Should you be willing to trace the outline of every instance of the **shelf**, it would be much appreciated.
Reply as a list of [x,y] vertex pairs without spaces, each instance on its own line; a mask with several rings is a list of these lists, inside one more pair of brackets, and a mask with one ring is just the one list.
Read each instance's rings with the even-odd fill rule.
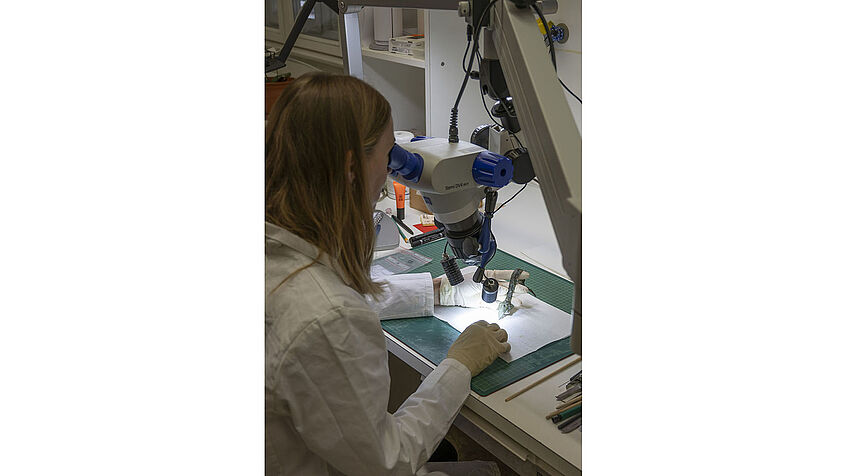
[[410,66],[423,69],[425,68],[425,63],[424,59],[417,58],[410,56],[397,54],[383,51],[372,50],[363,44],[362,49],[362,57],[369,57]]

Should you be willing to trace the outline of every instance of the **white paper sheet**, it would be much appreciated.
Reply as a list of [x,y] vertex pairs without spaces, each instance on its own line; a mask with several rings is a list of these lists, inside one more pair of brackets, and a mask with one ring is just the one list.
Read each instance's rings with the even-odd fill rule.
[[528,354],[552,342],[569,336],[571,332],[572,316],[528,294],[520,295],[522,304],[513,314],[498,321],[497,309],[464,308],[451,306],[436,306],[434,310],[435,316],[461,332],[469,325],[480,320],[484,320],[490,323],[496,323],[508,333],[508,341],[511,345],[511,352],[499,355],[504,361],[509,362]]
[[376,280],[395,274],[390,271],[379,265],[372,265],[371,270],[371,279]]
[[432,259],[410,250],[400,249],[391,254],[375,259],[372,264],[371,271],[371,275],[372,279],[376,279],[391,275],[405,273],[418,268],[432,261]]

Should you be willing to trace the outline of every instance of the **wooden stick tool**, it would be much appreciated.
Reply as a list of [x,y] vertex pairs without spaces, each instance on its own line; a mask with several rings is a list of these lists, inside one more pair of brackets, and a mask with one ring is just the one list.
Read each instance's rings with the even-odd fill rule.
[[510,396],[505,399],[506,402],[508,402],[516,397],[542,383],[552,377],[558,374],[572,366],[581,361],[581,356],[578,357],[562,367],[546,376],[531,384],[521,390]]

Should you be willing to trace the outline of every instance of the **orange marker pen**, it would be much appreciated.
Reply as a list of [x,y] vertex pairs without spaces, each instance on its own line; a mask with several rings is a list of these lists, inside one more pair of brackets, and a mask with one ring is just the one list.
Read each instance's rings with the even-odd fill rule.
[[396,197],[396,214],[399,219],[403,220],[405,217],[405,191],[406,187],[401,183],[395,181],[393,185]]

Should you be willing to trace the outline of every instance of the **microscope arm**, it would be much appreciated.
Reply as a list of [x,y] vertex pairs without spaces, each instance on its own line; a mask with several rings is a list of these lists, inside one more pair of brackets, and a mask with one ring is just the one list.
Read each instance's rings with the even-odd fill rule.
[[534,170],[538,177],[545,204],[551,219],[563,260],[563,266],[574,284],[574,325],[571,342],[574,352],[581,353],[581,137],[543,41],[538,34],[538,25],[531,9],[517,7],[511,0],[501,0],[495,5],[492,21],[493,42],[519,119]]

